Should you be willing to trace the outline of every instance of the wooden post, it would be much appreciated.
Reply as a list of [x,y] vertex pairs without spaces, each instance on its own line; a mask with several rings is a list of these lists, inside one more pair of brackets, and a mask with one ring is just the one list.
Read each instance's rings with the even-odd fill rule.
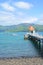
[[43,40],[41,38],[40,42],[41,40],[40,47],[42,51],[43,44]]
[[43,58],[43,39],[41,39],[41,44],[40,42],[41,49],[40,53],[41,51],[41,55]]

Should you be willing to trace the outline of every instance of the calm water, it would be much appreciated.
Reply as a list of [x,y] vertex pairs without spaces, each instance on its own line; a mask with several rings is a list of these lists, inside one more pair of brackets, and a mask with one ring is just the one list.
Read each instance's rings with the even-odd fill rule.
[[0,32],[0,57],[23,57],[21,56],[30,57],[39,56],[39,52],[38,51],[30,40],[24,40],[24,34],[26,34],[26,32],[22,32],[10,33],[6,33]]

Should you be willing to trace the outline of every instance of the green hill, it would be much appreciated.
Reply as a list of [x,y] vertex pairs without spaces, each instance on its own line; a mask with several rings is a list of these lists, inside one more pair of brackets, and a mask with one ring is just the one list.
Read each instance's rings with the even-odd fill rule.
[[4,32],[2,31],[7,32],[22,32],[20,31],[24,32],[29,31],[28,28],[29,26],[33,26],[34,27],[36,31],[43,31],[43,25],[33,24],[25,23],[23,23],[21,24],[9,26],[0,26],[0,32]]

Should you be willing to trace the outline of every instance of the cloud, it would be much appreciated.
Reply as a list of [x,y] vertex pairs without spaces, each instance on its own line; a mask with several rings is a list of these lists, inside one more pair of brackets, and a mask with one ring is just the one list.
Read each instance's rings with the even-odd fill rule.
[[16,2],[14,3],[16,7],[20,8],[29,9],[34,6],[32,5],[34,4],[32,4],[25,2]]
[[18,16],[23,16],[25,14],[22,12],[17,12]]
[[4,26],[8,25],[12,25],[16,24],[15,19],[15,15],[11,14],[13,13],[3,12],[4,11],[0,12],[0,25],[4,25]]
[[8,11],[15,11],[15,8],[9,4],[7,3],[3,3],[1,4],[0,5],[3,9],[4,9]]
[[43,12],[38,19],[38,21],[36,23],[40,25],[43,25]]
[[43,18],[39,18],[37,24],[38,24],[42,25],[43,23]]
[[42,22],[43,22],[43,18],[42,18],[40,19],[38,20]]
[[35,22],[39,19],[35,17],[28,17],[20,20],[22,21],[20,22],[25,23],[37,23]]
[[8,12],[2,11],[0,11],[0,25],[5,25],[3,26],[10,25],[16,25],[22,23],[35,23],[38,19],[34,17],[27,17],[27,16],[23,18],[19,16],[18,18],[18,16]]

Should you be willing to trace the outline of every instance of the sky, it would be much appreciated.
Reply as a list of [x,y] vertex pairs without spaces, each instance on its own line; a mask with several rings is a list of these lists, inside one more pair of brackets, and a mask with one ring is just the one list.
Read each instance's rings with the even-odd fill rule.
[[43,0],[0,0],[0,25],[7,26],[11,25],[15,25],[23,23],[30,23],[39,24],[43,24]]

